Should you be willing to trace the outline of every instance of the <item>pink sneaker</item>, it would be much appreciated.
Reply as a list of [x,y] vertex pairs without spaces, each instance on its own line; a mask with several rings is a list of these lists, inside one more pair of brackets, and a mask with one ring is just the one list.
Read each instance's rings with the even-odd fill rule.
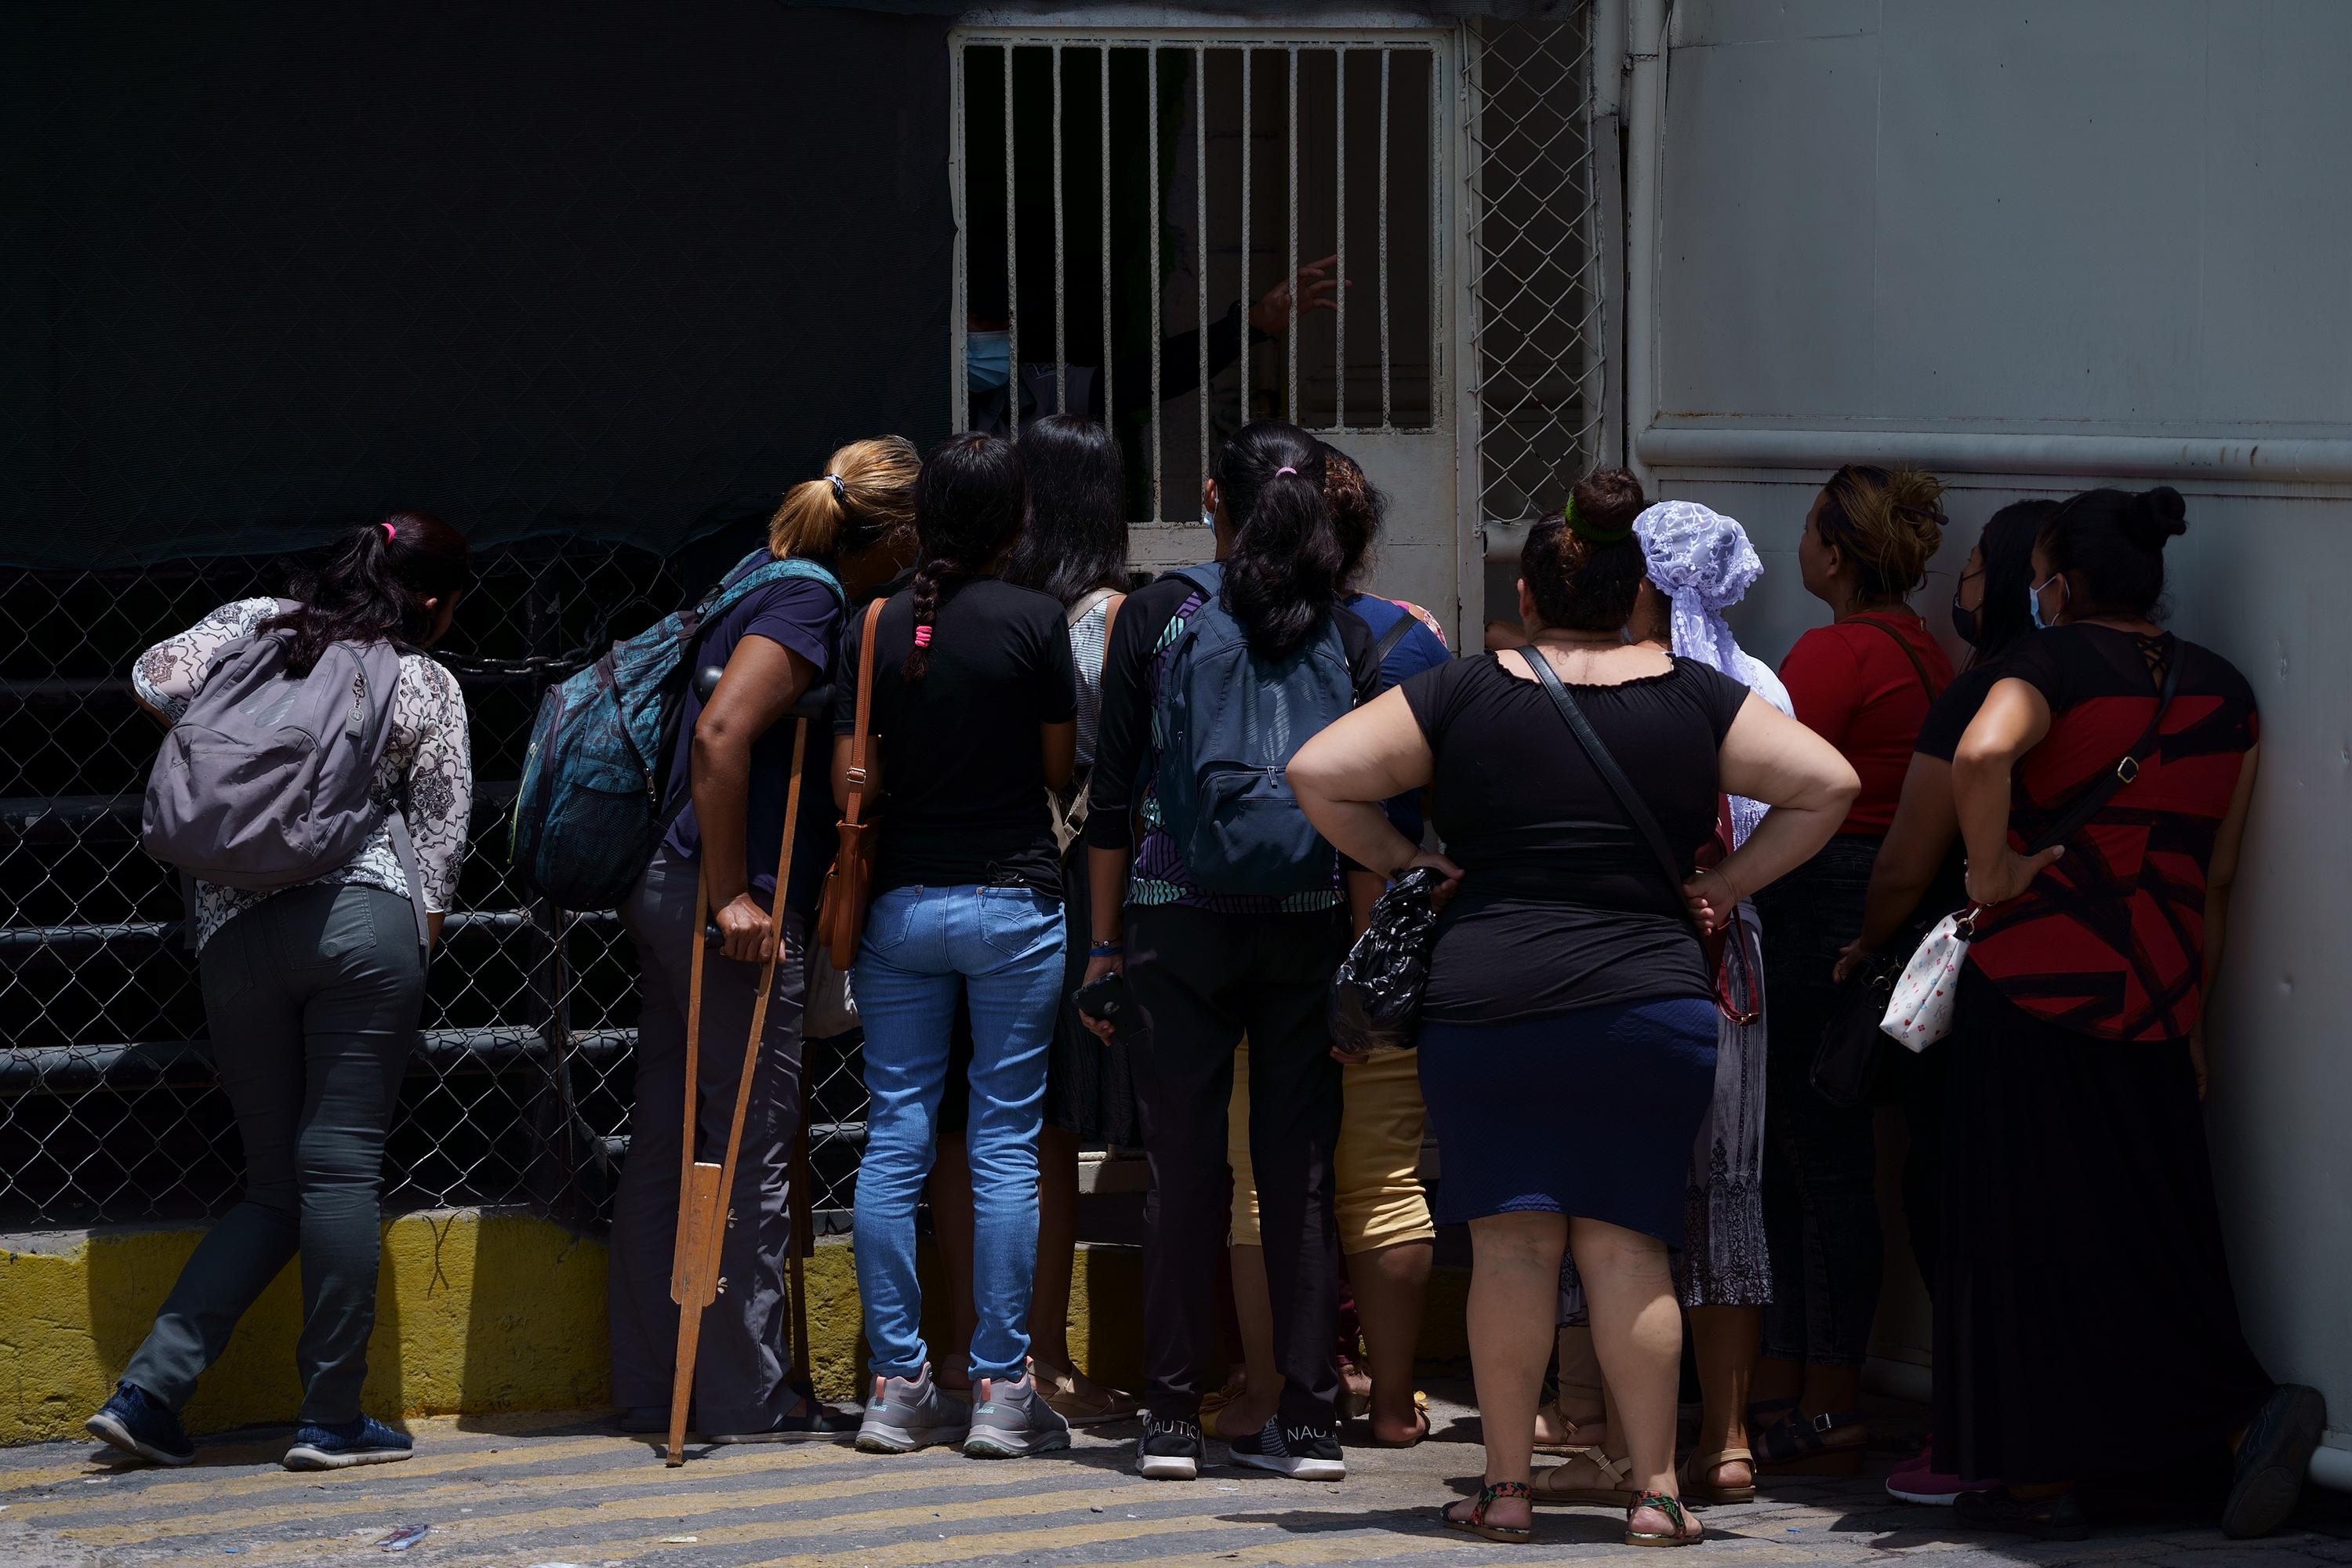
[[2000,1488],[1999,1480],[1968,1479],[1934,1469],[1932,1448],[1923,1448],[1919,1455],[1899,1466],[1887,1479],[1885,1489],[1891,1497],[1906,1502],[1928,1506],[1951,1506],[1961,1492]]

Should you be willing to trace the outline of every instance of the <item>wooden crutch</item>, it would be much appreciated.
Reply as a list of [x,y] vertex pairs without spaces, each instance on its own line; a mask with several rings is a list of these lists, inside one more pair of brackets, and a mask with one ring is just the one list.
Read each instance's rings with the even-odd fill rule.
[[680,1310],[667,1466],[681,1466],[703,1313],[724,1286],[718,1273],[723,1239],[730,1222],[729,1203],[749,1110],[759,1049],[777,964],[785,946],[784,917],[810,722],[805,716],[796,719],[780,857],[770,917],[771,941],[753,1008],[731,1123],[721,1163],[695,1160],[698,1102],[698,1039],[706,941],[707,889],[698,874],[689,984],[681,1186],[671,1294]]

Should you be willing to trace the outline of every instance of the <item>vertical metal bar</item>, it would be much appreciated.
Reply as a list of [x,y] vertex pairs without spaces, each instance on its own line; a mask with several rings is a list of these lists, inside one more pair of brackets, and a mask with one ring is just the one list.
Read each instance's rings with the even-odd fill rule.
[[1255,302],[1251,243],[1253,143],[1252,117],[1252,69],[1253,51],[1245,43],[1242,51],[1240,295],[1244,313],[1244,322],[1239,383],[1241,423],[1247,424],[1252,416],[1251,396],[1255,361],[1248,340],[1247,313]]
[[969,205],[964,79],[970,51],[959,44],[952,52],[950,78],[950,190],[954,224],[953,282],[951,290],[949,430],[959,434],[968,427],[970,405],[966,363],[969,299]]
[[1340,282],[1335,297],[1335,379],[1333,426],[1345,429],[1346,325],[1346,135],[1345,78],[1347,51],[1344,47],[1334,49],[1335,95],[1335,256],[1333,278]]
[[1004,178],[1006,212],[1007,316],[1009,375],[1007,386],[1007,433],[1017,437],[1022,391],[1021,362],[1019,353],[1014,112],[1013,108],[1013,48],[1009,40],[1003,47],[1003,90]]
[[1206,183],[1205,47],[1194,46],[1194,102],[1196,160],[1196,227],[1197,342],[1199,364],[1198,407],[1200,476],[1204,482],[1208,474],[1210,450],[1208,317],[1208,209]]
[[1055,413],[1067,413],[1067,367],[1066,304],[1065,223],[1063,179],[1063,45],[1056,41],[1052,51],[1053,213],[1055,272],[1054,284],[1055,382]]
[[1381,364],[1381,428],[1392,428],[1391,381],[1389,296],[1389,164],[1391,128],[1391,51],[1384,47],[1380,52],[1379,137],[1378,311]]
[[1289,422],[1297,424],[1299,418],[1298,357],[1299,304],[1297,287],[1299,261],[1298,120],[1299,50],[1294,44],[1287,48],[1288,175],[1286,188],[1288,209],[1288,269],[1286,279],[1288,304],[1286,347],[1286,407]]
[[[1430,405],[1427,418],[1430,427],[1435,428],[1440,391],[1438,334],[1444,317],[1441,310],[1439,252],[1440,237],[1448,232],[1444,219],[1445,181],[1432,177],[1428,223],[1430,265],[1427,268],[1429,336],[1426,349]],[[1428,159],[1433,174],[1443,166],[1441,58],[1433,52],[1430,57],[1430,85],[1426,113]],[[1475,368],[1466,359],[1463,363],[1465,375],[1473,373]],[[1465,277],[1465,288],[1473,281]]]
[[1159,104],[1156,46],[1146,45],[1149,184],[1146,237],[1150,273],[1150,384],[1145,396],[1150,412],[1151,521],[1163,521],[1162,465],[1163,432],[1160,404],[1161,382],[1161,286],[1160,267],[1161,216],[1158,152]]
[[1109,104],[1111,52],[1107,43],[1099,51],[1098,102],[1100,114],[1099,174],[1102,240],[1100,257],[1102,332],[1099,372],[1103,394],[1105,428],[1116,431],[1111,374],[1115,357],[1112,325],[1113,315],[1110,175],[1111,134]]

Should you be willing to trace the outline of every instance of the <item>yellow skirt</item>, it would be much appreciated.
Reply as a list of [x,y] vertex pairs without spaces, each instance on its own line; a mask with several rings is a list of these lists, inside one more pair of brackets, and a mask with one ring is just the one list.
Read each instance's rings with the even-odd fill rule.
[[[1425,1120],[1415,1052],[1380,1053],[1366,1062],[1343,1068],[1343,1110],[1335,1162],[1337,1222],[1342,1253],[1354,1256],[1407,1242],[1433,1240],[1434,1228],[1424,1191],[1417,1175]],[[1230,1241],[1234,1245],[1261,1246],[1260,1221],[1248,1141],[1248,1047],[1245,1041],[1236,1051],[1233,1093],[1228,1112],[1228,1160],[1234,1177]]]

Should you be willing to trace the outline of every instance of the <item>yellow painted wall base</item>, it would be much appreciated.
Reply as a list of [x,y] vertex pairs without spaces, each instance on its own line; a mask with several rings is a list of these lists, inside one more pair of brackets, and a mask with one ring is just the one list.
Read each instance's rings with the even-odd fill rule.
[[[363,1402],[373,1414],[415,1415],[602,1407],[609,1403],[605,1247],[535,1215],[464,1211],[412,1215],[385,1222],[377,1322]],[[140,1342],[203,1232],[202,1226],[41,1234],[0,1239],[0,1444],[76,1437]],[[289,1266],[254,1305],[183,1417],[193,1434],[292,1419],[300,1394],[292,1354],[300,1321],[299,1268]],[[1075,1261],[1069,1333],[1072,1354],[1098,1379],[1129,1388],[1141,1383],[1141,1258],[1131,1248],[1081,1247]],[[866,1358],[854,1256],[845,1238],[824,1242],[805,1266],[814,1379],[825,1398],[856,1400]],[[1422,1355],[1444,1360],[1461,1357],[1463,1277],[1443,1270],[1433,1279]],[[921,1261],[928,1339],[944,1343],[946,1293],[927,1244]]]

